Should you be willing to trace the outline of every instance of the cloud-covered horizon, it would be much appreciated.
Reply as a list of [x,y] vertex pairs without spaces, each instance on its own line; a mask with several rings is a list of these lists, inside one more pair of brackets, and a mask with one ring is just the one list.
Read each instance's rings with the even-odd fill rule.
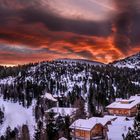
[[40,61],[49,60],[60,58],[71,58],[86,59],[98,61],[106,63],[122,58],[140,51],[140,39],[139,41],[140,30],[139,26],[140,22],[140,2],[137,0],[135,0],[132,5],[131,0],[124,1],[112,0],[61,0],[63,1],[57,0],[12,0],[0,0],[0,64],[5,65],[14,65]]

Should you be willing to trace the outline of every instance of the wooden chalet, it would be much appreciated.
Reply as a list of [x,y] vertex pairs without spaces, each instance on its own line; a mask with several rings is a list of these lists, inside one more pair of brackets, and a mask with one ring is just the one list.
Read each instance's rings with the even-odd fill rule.
[[[73,123],[70,127],[71,131],[71,134],[72,140],[99,140],[103,139],[105,140],[109,139],[107,137],[107,132],[108,130],[107,125],[110,124],[111,124],[111,118],[109,117],[102,117],[104,118],[98,117],[93,117],[89,119],[79,119],[74,122]],[[113,117],[112,117],[113,119],[115,118]]]
[[132,96],[128,99],[118,99],[114,102],[107,106],[106,109],[107,109],[109,114],[112,115],[128,116],[135,116],[137,112],[137,107],[140,103],[140,96],[138,95],[134,95],[136,96]]

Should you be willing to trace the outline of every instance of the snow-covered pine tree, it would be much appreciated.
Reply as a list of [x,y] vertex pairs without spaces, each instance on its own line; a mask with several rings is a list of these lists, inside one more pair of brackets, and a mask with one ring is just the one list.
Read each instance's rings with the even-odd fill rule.
[[130,128],[129,129],[127,134],[125,138],[123,139],[128,140],[140,140],[140,105],[138,105],[137,109],[138,107],[138,112],[135,118],[134,123],[134,129]]

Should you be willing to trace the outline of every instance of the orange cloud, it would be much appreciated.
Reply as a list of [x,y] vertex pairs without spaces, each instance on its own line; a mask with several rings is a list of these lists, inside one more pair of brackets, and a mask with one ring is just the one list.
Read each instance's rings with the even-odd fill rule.
[[[3,64],[22,64],[26,63],[39,61],[50,60],[60,58],[78,58],[94,60],[107,63],[120,58],[124,57],[120,50],[113,45],[113,36],[105,37],[88,36],[73,34],[75,33],[61,32],[50,32],[50,35],[45,37],[46,36],[27,35],[16,33],[11,33],[6,32],[5,35],[6,38],[1,39],[1,43],[6,43],[8,47],[4,46],[2,51],[2,49],[1,48],[0,55],[0,63]],[[9,36],[9,38],[13,37],[14,41],[7,39]],[[50,39],[50,37],[51,36],[55,37]],[[25,44],[23,47],[23,43]],[[17,36],[17,41],[16,39]]]
[[[101,0],[87,0],[89,1],[81,0],[72,0],[70,3],[69,0],[65,0],[65,2],[59,2],[59,0],[54,0],[58,3],[57,8],[55,3],[48,1],[43,0],[39,1],[33,0],[29,1],[5,0],[0,0],[0,15],[1,19],[0,26],[0,64],[4,64],[13,65],[22,64],[32,62],[56,59],[59,58],[78,58],[94,60],[106,63],[114,61],[114,60],[123,58],[139,51],[140,42],[139,38],[140,34],[140,30],[139,26],[140,22],[139,1],[137,0],[132,4],[131,0],[119,2],[116,0],[104,0],[104,2]],[[64,11],[58,11],[62,9],[63,7]]]

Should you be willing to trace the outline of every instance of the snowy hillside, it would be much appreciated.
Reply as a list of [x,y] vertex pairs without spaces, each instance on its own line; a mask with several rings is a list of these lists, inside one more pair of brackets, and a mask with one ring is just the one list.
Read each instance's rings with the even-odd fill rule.
[[[16,77],[10,76],[6,78],[2,79],[0,79],[0,85],[6,85],[13,86],[18,87],[16,86],[20,83],[23,87],[21,89],[23,93],[25,92],[23,88],[28,86],[26,85],[30,85],[30,89],[28,90],[29,94],[41,94],[42,96],[42,91],[45,90],[49,93],[53,94],[53,96],[62,96],[62,94],[67,97],[72,96],[74,92],[74,94],[78,95],[83,97],[83,99],[87,99],[89,92],[92,92],[90,88],[93,88],[95,93],[101,92],[103,89],[103,93],[107,101],[109,96],[117,97],[119,96],[121,97],[120,93],[124,94],[125,97],[127,97],[126,93],[131,95],[129,88],[134,88],[136,91],[139,86],[139,84],[134,84],[136,83],[140,83],[140,81],[138,77],[139,71],[133,71],[128,69],[128,71],[106,65],[102,64],[105,66],[103,67],[96,67],[96,65],[89,65],[87,64],[91,63],[95,63],[91,61],[84,60],[86,61],[76,60],[74,61],[70,59],[61,59],[63,60],[59,60],[50,62],[44,62],[29,66],[22,70]],[[128,60],[122,62],[117,62],[113,64],[116,66],[120,67],[123,65],[119,65],[124,63],[126,64],[122,66],[124,67],[129,63],[126,63],[129,60],[132,60],[131,56]],[[36,92],[35,88],[40,88],[42,89],[40,93]],[[135,56],[133,56],[133,57],[133,61],[137,59],[139,58]],[[113,95],[110,95],[110,91],[111,93]],[[82,62],[82,63],[79,63],[79,61]],[[83,63],[84,62],[89,62],[87,63]],[[133,77],[132,75],[133,72]],[[7,86],[5,87],[8,88]],[[36,93],[31,93],[34,92]]]
[[121,60],[113,62],[112,64],[115,66],[122,68],[126,67],[129,68],[136,68],[140,69],[140,53],[138,53],[136,54]]
[[[111,103],[117,98],[128,98],[135,94],[139,94],[140,88],[139,69],[136,70],[132,69],[122,69],[108,65],[93,65],[96,63],[88,61],[88,63],[82,60],[78,60],[74,61],[68,60],[59,60],[55,61],[43,62],[34,64],[30,64],[23,67],[22,66],[6,71],[5,76],[0,79],[0,92],[1,96],[0,101],[0,108],[3,112],[2,114],[0,110],[0,138],[4,133],[6,139],[8,135],[7,130],[8,125],[12,129],[15,127],[24,134],[28,132],[32,140],[32,136],[37,139],[44,139],[39,137],[55,137],[64,132],[64,137],[66,133],[65,133],[64,129],[68,129],[68,122],[64,122],[65,118],[60,117],[64,117],[61,112],[57,107],[65,109],[70,108],[78,108],[78,113],[76,114],[76,118],[81,118],[87,116],[100,116],[106,106]],[[54,108],[58,111],[61,116],[56,115]],[[58,117],[59,120],[54,120],[53,115]],[[53,110],[53,112],[49,113],[48,114],[47,110]],[[26,124],[26,127],[21,127]],[[0,71],[2,76],[3,72]],[[4,112],[4,118],[2,117]],[[14,122],[14,117],[16,119]],[[61,123],[63,123],[63,128]],[[67,125],[67,128],[64,127]],[[68,137],[68,133],[66,136]]]

